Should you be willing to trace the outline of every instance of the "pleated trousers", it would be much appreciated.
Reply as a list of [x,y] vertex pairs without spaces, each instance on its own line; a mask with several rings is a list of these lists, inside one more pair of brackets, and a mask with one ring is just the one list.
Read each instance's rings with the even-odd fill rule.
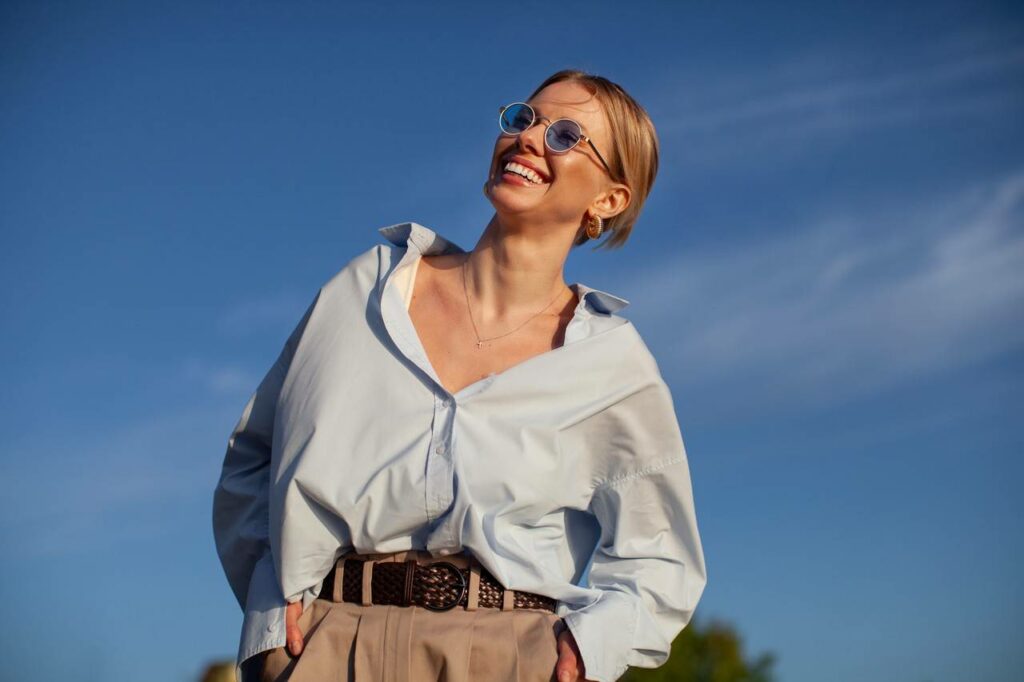
[[[273,648],[264,659],[261,682],[541,682],[552,682],[557,658],[557,636],[567,626],[556,614],[542,609],[512,608],[509,599],[502,608],[478,606],[475,594],[479,581],[471,578],[468,604],[439,612],[418,606],[361,604],[318,598],[305,609],[298,621],[305,643],[302,653],[294,658],[285,647]],[[344,560],[353,558],[383,562],[414,560],[421,564],[446,560],[461,568],[480,566],[472,556],[464,553],[434,558],[426,552],[412,550],[390,554],[349,554],[339,558],[335,571],[341,571]],[[364,602],[368,600],[368,587],[364,585]]]

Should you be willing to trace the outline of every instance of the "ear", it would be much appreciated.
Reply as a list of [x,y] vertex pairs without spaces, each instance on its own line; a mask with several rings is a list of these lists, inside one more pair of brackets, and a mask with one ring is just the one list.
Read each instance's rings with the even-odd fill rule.
[[623,212],[629,205],[631,198],[631,191],[628,186],[620,183],[613,183],[600,194],[592,203],[590,207],[590,213],[601,216],[603,219],[607,220]]

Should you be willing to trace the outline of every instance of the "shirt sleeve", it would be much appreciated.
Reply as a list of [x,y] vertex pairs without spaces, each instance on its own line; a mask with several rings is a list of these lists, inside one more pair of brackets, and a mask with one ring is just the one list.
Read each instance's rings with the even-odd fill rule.
[[599,598],[585,606],[569,610],[564,618],[580,649],[587,680],[614,682],[630,667],[655,668],[667,662],[673,640],[691,620],[708,578],[696,519],[688,461],[666,388],[662,386],[654,402],[661,408],[637,417],[638,432],[622,441],[631,443],[630,455],[649,455],[654,444],[663,448],[661,458],[649,458],[641,467],[596,487],[589,508],[600,524],[601,532],[586,579],[586,586],[597,589]]
[[244,614],[239,662],[267,648],[283,645],[285,601],[276,577],[269,539],[269,501],[270,467],[276,409],[279,394],[299,342],[319,297],[319,292],[287,340],[278,357],[247,402],[240,418],[229,437],[220,477],[214,492],[212,516],[216,549],[229,584]]

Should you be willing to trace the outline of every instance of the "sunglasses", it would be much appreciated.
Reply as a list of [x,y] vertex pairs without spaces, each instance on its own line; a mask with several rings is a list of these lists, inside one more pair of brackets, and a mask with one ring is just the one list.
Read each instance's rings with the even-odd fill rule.
[[540,118],[545,119],[549,121],[544,137],[545,144],[552,152],[560,154],[570,151],[582,140],[589,144],[611,177],[616,177],[590,138],[584,134],[581,124],[572,119],[566,118],[551,121],[545,117],[538,117],[531,105],[521,102],[516,102],[500,107],[499,125],[504,134],[516,136],[526,131]]

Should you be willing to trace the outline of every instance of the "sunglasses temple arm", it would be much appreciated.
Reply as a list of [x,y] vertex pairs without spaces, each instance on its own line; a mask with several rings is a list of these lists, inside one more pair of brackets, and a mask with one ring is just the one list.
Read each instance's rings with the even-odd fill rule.
[[592,141],[588,136],[587,141],[606,169],[611,177],[614,179],[615,175],[612,171],[609,166]]

